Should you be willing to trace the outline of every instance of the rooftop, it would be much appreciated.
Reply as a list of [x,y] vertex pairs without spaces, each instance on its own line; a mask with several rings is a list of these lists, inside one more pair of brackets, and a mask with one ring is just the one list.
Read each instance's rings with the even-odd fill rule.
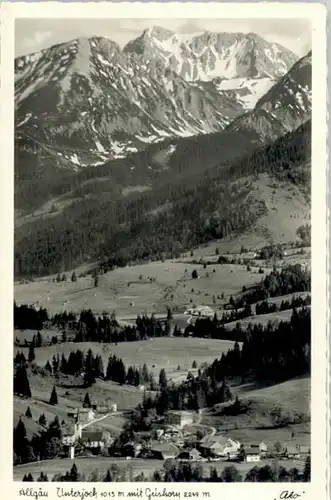
[[83,431],[82,434],[82,439],[85,441],[95,442],[99,442],[102,441],[103,433],[100,431]]
[[224,446],[228,443],[229,439],[228,437],[225,437],[221,435],[214,435],[212,438],[208,435],[201,439],[200,444],[204,446],[205,447],[213,447]]
[[260,454],[259,449],[260,448],[252,447],[247,447],[249,448],[245,448],[245,454],[248,455],[258,455]]
[[293,445],[289,445],[286,447],[287,453],[299,453],[299,451],[297,447],[298,446]]
[[161,443],[157,441],[155,441],[150,443],[150,448],[154,451],[156,451],[162,453],[171,453],[178,454],[179,452],[179,450],[174,444],[170,443],[165,443],[167,442]]

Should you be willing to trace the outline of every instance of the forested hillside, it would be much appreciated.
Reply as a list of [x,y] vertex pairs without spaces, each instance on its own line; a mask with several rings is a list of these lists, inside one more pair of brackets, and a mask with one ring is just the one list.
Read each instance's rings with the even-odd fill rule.
[[[155,184],[153,189],[127,197],[118,197],[115,186],[107,192],[102,191],[109,181],[93,184],[92,195],[63,208],[62,212],[51,217],[24,224],[15,234],[15,276],[43,275],[69,269],[90,259],[103,259],[111,264],[120,265],[141,260],[176,256],[182,251],[216,238],[221,238],[235,231],[242,231],[250,227],[266,210],[264,202],[253,197],[251,193],[251,177],[265,172],[275,179],[294,183],[307,187],[310,173],[310,143],[311,125],[310,121],[272,144],[249,153],[243,159],[225,162],[220,152],[212,156],[204,171],[193,170],[191,176],[180,177],[181,166],[184,171],[189,167],[178,156],[177,175],[169,175],[169,171],[160,169],[166,174]],[[120,176],[123,169],[119,167],[115,174]],[[162,175],[149,169],[155,177]],[[146,157],[140,168],[146,168]],[[77,189],[82,189],[83,185],[78,183]]]

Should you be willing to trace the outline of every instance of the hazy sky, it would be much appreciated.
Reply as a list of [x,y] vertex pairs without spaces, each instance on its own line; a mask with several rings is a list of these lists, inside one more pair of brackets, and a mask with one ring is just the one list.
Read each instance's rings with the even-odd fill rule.
[[279,43],[291,50],[299,56],[305,55],[311,48],[311,34],[310,21],[306,19],[295,20],[291,19],[245,19],[212,19],[208,20],[190,19],[186,21],[182,19],[71,19],[51,19],[16,19],[16,56],[22,55],[47,48],[57,43],[65,42],[78,37],[105,36],[123,46],[130,40],[140,35],[144,29],[154,26],[161,26],[168,29],[184,33],[204,31],[221,32],[253,32],[257,33],[269,41]]

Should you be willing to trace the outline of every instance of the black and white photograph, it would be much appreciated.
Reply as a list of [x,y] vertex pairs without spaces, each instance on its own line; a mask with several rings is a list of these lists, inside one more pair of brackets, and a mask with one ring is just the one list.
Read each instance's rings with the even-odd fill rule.
[[[28,17],[15,19],[13,159],[14,195],[12,387],[12,469],[14,482],[43,482],[136,483],[137,492],[144,483],[205,483],[306,483],[311,483],[312,431],[311,427],[312,319],[312,149],[312,67],[319,55],[314,52],[311,18],[289,18],[229,17],[191,18],[189,7],[186,17],[147,17],[81,17],[77,7],[75,17]],[[326,167],[323,161],[313,167],[323,173]]]

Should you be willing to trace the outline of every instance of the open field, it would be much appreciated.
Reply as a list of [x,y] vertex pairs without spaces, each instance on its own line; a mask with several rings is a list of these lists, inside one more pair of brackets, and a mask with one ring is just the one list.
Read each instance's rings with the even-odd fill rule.
[[[15,299],[18,304],[30,304],[39,303],[52,313],[70,310],[77,313],[86,308],[91,308],[94,313],[100,314],[104,311],[111,312],[115,311],[118,318],[134,317],[142,313],[159,313],[164,314],[168,305],[175,307],[180,311],[184,311],[186,307],[193,304],[218,307],[225,302],[216,296],[224,293],[225,298],[240,292],[243,286],[249,287],[259,282],[261,278],[256,268],[249,272],[244,265],[212,265],[203,270],[203,265],[198,265],[173,260],[162,262],[153,262],[141,265],[123,268],[119,268],[100,276],[99,286],[95,288],[91,276],[78,278],[77,282],[72,283],[68,272],[68,282],[54,283],[51,277],[38,280],[26,284],[16,283],[14,290]],[[197,270],[200,278],[193,280],[191,276],[193,269]],[[152,283],[149,278],[156,279]],[[215,294],[215,304],[212,298]]]
[[309,377],[299,377],[301,378],[292,379],[282,383],[267,387],[250,389],[249,387],[241,386],[240,391],[242,396],[247,398],[254,397],[255,401],[262,403],[272,404],[276,404],[280,403],[284,408],[286,406],[294,411],[310,411],[311,381]]
[[[57,353],[68,355],[71,351],[79,349],[85,353],[90,347],[94,354],[99,354],[103,357],[104,368],[106,369],[109,356],[114,354],[123,359],[125,365],[129,365],[142,366],[145,362],[149,368],[157,377],[161,368],[165,368],[168,378],[179,375],[188,371],[192,366],[193,361],[197,362],[198,366],[205,362],[211,363],[215,358],[220,357],[223,352],[227,352],[235,344],[231,341],[210,339],[162,337],[151,339],[144,341],[118,343],[117,345],[113,344],[103,344],[90,342],[84,343],[78,343],[70,342],[39,348],[35,348],[36,362],[38,364],[43,365]],[[27,356],[28,354],[28,348],[18,348]],[[176,369],[180,364],[181,370]]]
[[[102,478],[110,467],[116,464],[120,469],[131,468],[133,477],[138,476],[142,471],[148,478],[156,470],[162,469],[164,463],[160,460],[150,460],[136,459],[126,460],[122,458],[97,457],[81,458],[78,457],[73,460],[69,459],[56,459],[30,464],[26,464],[14,467],[13,473],[14,477],[14,481],[20,481],[26,473],[31,473],[35,480],[41,471],[47,474],[50,481],[54,474],[63,473],[70,470],[74,462],[79,472],[84,474],[88,477],[92,471],[97,470]],[[211,468],[215,468],[219,472],[229,465],[233,465],[244,475],[256,465],[261,466],[272,463],[271,461],[261,460],[258,464],[248,463],[236,463],[224,461],[208,462],[191,462],[192,466],[202,466],[205,475],[208,476]],[[302,471],[305,462],[298,460],[284,460],[279,463],[288,469],[295,467]]]
[[[202,424],[214,426],[222,434],[228,435],[244,443],[265,441],[270,449],[278,441],[285,445],[293,444],[310,445],[310,377],[301,377],[268,387],[260,388],[249,384],[230,388],[234,397],[238,395],[241,402],[251,401],[251,405],[247,413],[234,416],[221,415],[217,409],[221,409],[224,405],[217,405],[216,411],[206,410],[201,420]],[[276,407],[280,407],[282,418],[292,417],[294,423],[277,427],[271,417],[271,412]],[[300,422],[300,414],[304,421]]]

